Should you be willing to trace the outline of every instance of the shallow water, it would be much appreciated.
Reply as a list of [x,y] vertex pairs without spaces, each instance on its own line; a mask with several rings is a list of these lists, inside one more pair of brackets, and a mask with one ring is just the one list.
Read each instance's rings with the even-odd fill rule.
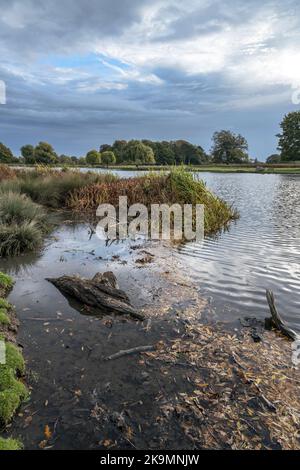
[[[283,175],[199,173],[199,177],[205,181],[211,190],[237,208],[240,214],[240,219],[230,225],[229,230],[219,236],[206,238],[204,246],[189,243],[179,249],[179,255],[186,264],[197,285],[211,302],[211,312],[221,321],[234,321],[240,317],[249,315],[263,318],[269,314],[265,296],[266,289],[273,289],[279,310],[287,321],[300,332],[300,175]],[[142,172],[116,171],[122,177],[133,176]]]
[[203,174],[208,187],[220,196],[237,207],[240,213],[240,219],[231,225],[228,231],[217,237],[206,238],[203,248],[193,244],[186,244],[180,251],[193,272],[193,277],[206,296],[210,296],[217,316],[224,320],[231,320],[241,316],[248,315],[263,318],[269,314],[265,296],[265,289],[272,289],[276,297],[279,310],[295,329],[300,330],[300,178],[296,176],[279,175],[221,174]]

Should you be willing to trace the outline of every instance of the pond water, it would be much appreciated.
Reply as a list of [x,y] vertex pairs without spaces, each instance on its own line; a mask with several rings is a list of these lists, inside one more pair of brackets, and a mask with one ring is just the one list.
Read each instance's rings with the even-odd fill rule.
[[[130,402],[135,409],[133,423],[142,423],[143,430],[137,442],[139,448],[157,447],[157,442],[151,444],[157,430],[148,426],[148,411],[154,409],[153,414],[157,417],[156,398],[162,389],[167,396],[179,389],[185,390],[188,382],[179,375],[173,380],[151,381],[145,394],[142,373],[143,369],[138,358],[130,361],[125,357],[115,362],[107,362],[103,359],[119,350],[157,342],[181,334],[169,320],[172,315],[154,319],[150,330],[140,323],[119,318],[97,318],[78,311],[46,278],[76,273],[89,278],[99,271],[114,270],[119,283],[139,309],[156,308],[160,313],[158,301],[165,287],[152,267],[140,269],[133,259],[143,256],[129,241],[107,246],[95,237],[89,238],[89,224],[65,220],[68,215],[62,213],[62,222],[46,241],[44,248],[40,253],[28,254],[14,259],[0,260],[0,269],[15,276],[16,284],[9,298],[16,308],[20,322],[18,340],[23,346],[29,374],[28,380],[32,388],[31,399],[11,428],[13,435],[21,436],[26,448],[36,448],[44,438],[44,428],[47,423],[54,432],[53,447],[60,449],[76,449],[99,448],[99,441],[109,435],[118,437],[113,422],[107,421],[105,433],[96,419],[90,417],[100,402],[104,409],[120,409]],[[228,231],[206,239],[203,247],[191,242],[181,246],[160,260],[164,270],[172,271],[173,257],[182,267],[182,274],[187,273],[200,294],[210,302],[207,311],[212,318],[235,325],[240,317],[251,316],[262,318],[269,315],[265,295],[266,287],[274,291],[279,309],[292,326],[300,332],[300,177],[280,175],[226,174],[201,173],[200,176],[214,192],[236,206],[240,213],[240,219],[230,225]],[[175,302],[174,312],[181,307],[179,296],[170,295],[170,301]],[[171,446],[177,445],[181,438],[175,432]],[[120,177],[126,177],[142,172],[120,172]],[[130,448],[131,443],[123,442],[121,446]],[[154,369],[155,374],[160,377],[159,372]]]
[[[211,303],[210,312],[223,321],[232,321],[242,316],[252,316],[263,318],[269,315],[265,294],[266,289],[273,289],[279,310],[287,321],[300,332],[300,176],[286,175],[270,175],[233,173],[225,174],[209,173],[198,173],[213,192],[235,206],[240,214],[240,219],[231,225],[228,231],[218,236],[206,238],[204,246],[189,243],[179,249],[179,255],[185,262],[198,286]],[[116,171],[122,177],[133,176],[142,172]]]

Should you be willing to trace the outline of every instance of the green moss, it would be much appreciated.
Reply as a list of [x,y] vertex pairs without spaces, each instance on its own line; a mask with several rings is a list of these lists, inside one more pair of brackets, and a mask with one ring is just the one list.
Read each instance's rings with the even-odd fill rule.
[[0,308],[0,325],[9,325],[11,322],[9,316],[8,317],[6,309],[2,308]]
[[4,274],[5,273],[0,272],[0,287],[5,288],[3,289],[8,289],[12,288],[12,287],[14,283],[13,279],[8,275]]
[[6,365],[0,365],[0,422],[6,424],[10,421],[23,400],[27,399],[30,394],[25,386],[16,376],[17,372],[23,373],[25,369],[24,360],[21,354],[13,344],[6,342]]
[[7,310],[11,308],[11,304],[5,299],[4,298],[0,298],[0,308],[1,310],[3,308]]
[[19,406],[20,406],[21,401],[20,396],[16,391],[10,389],[6,389],[8,390],[0,391],[0,421],[5,424],[6,424],[11,420]]
[[17,347],[11,343],[7,342],[6,345],[6,364],[16,372],[19,372],[20,374],[24,374],[25,370],[25,364],[24,359],[22,355]]
[[6,365],[5,365],[0,366],[0,391],[2,392],[6,390],[10,390],[13,393],[17,394],[20,398],[20,400],[25,400],[28,396],[28,392],[25,386],[21,381],[17,380],[14,374],[13,370]]
[[23,448],[23,444],[19,441],[15,439],[11,438],[5,439],[0,437],[0,451],[11,451],[22,450]]

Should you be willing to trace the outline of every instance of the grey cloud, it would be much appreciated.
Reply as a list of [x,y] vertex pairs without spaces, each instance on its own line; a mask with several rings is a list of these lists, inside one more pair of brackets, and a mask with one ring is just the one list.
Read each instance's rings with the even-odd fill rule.
[[[99,79],[105,80],[97,70],[87,67],[78,67],[74,76],[70,75],[68,81],[63,81],[63,73],[46,64],[49,55],[68,56],[93,53],[95,44],[103,39],[121,47],[124,35],[131,29],[140,25],[143,9],[155,5],[159,6],[153,21],[170,18],[165,28],[151,31],[151,35],[144,38],[155,47],[161,44],[180,45],[182,41],[195,38],[200,42],[202,37],[245,24],[249,17],[262,11],[276,12],[279,19],[286,20],[290,14],[294,21],[293,28],[277,36],[270,35],[268,46],[273,47],[287,43],[299,48],[299,34],[296,29],[299,4],[298,0],[288,0],[283,4],[275,0],[264,2],[253,0],[248,1],[236,0],[187,1],[186,13],[178,2],[166,0],[59,0],[46,1],[32,0],[0,0],[1,15],[0,22],[0,79],[7,83],[7,105],[0,107],[0,140],[11,146],[17,155],[22,144],[46,140],[51,141],[60,153],[82,154],[106,141],[110,142],[116,138],[188,139],[209,149],[211,135],[216,129],[227,127],[245,134],[249,138],[252,154],[261,158],[274,151],[276,146],[275,136],[282,114],[296,107],[287,99],[284,103],[275,102],[265,107],[253,106],[254,101],[263,100],[264,95],[281,96],[288,92],[288,88],[274,85],[254,84],[252,88],[240,87],[230,81],[223,70],[207,73],[190,74],[183,68],[147,63],[141,73],[153,74],[162,80],[158,85],[129,76],[125,79],[121,74],[109,78],[113,88],[92,89]],[[115,85],[120,82],[119,90]]]

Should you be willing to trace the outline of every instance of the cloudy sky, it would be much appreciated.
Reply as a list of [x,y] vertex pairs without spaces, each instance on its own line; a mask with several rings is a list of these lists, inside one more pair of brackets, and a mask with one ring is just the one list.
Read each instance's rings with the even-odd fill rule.
[[0,140],[11,147],[18,156],[21,144],[47,140],[54,145],[58,153],[82,155],[88,150],[117,139],[146,138],[161,140],[186,139],[210,149],[212,132],[221,129],[229,129],[243,134],[249,141],[251,156],[263,159],[276,150],[276,134],[279,130],[279,122],[286,112],[299,109],[300,105],[293,103],[292,96],[300,85],[300,0],[270,1],[250,0],[80,0],[0,0],[0,79],[6,83],[7,103],[0,106]]

